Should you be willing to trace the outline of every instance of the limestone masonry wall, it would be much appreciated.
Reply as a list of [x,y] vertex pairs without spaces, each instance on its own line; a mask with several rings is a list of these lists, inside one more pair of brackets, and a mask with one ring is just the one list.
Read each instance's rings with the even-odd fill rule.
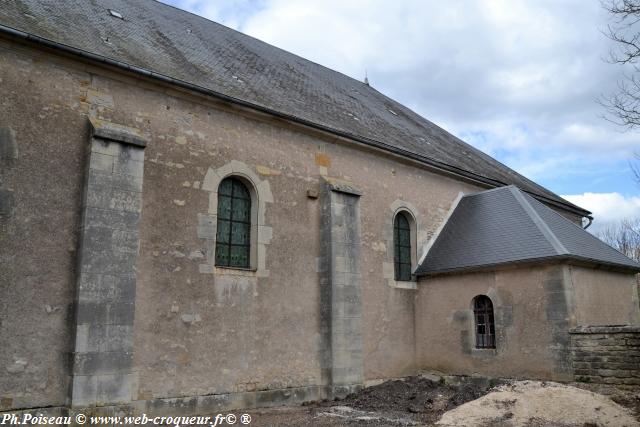
[[634,386],[640,386],[640,326],[589,326],[570,329],[574,374],[577,381]]

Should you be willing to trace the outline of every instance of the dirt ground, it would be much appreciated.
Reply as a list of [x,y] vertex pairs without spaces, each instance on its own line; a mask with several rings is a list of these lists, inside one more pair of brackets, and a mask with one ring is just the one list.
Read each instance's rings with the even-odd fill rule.
[[[575,384],[583,389],[589,389],[599,394],[590,393],[567,385],[526,381],[490,380],[470,377],[439,379],[433,376],[419,377],[389,381],[363,390],[340,400],[318,402],[296,407],[285,407],[249,410],[252,426],[409,426],[413,425],[434,426],[446,412],[446,425],[511,426],[521,425],[532,426],[573,426],[588,427],[597,426],[640,425],[640,391],[624,391],[611,387]],[[548,410],[549,405],[558,404],[557,413],[571,416],[569,412],[563,412],[562,405],[574,407],[573,402],[581,402],[583,410],[575,411],[576,422],[550,422],[546,419],[534,416],[524,423],[517,421],[529,412],[539,410],[536,405],[543,406],[543,412],[555,413]],[[584,408],[591,405],[597,416],[590,418]],[[632,424],[623,422],[630,419]],[[477,414],[488,415],[483,418]]]

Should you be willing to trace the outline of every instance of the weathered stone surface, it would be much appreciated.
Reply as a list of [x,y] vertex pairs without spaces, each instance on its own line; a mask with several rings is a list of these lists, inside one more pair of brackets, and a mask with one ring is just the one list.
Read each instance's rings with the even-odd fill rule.
[[328,237],[321,260],[323,264],[318,268],[326,279],[322,289],[323,304],[327,309],[322,315],[325,326],[324,341],[325,349],[323,363],[329,376],[326,380],[339,395],[342,387],[351,387],[364,384],[361,318],[362,312],[362,294],[360,282],[360,224],[359,199],[360,193],[351,186],[343,183],[339,185],[329,182],[323,194],[323,222],[322,234]]
[[120,143],[132,144],[144,148],[149,140],[137,129],[93,118],[90,120],[92,132],[92,135],[97,138],[116,141]]
[[1,188],[0,189],[0,219],[4,219],[8,218],[13,215],[14,207],[14,198],[13,191]]
[[0,164],[9,166],[13,164],[18,158],[18,147],[16,139],[16,135],[14,131],[10,128],[6,127],[0,127]]
[[640,365],[639,360],[634,350],[635,339],[640,339],[640,327],[626,325],[628,326],[598,326],[578,327],[570,329],[574,375],[578,380],[585,380],[585,376],[590,381],[611,384],[622,384],[631,386],[640,384]]
[[140,244],[139,223],[141,208],[143,163],[144,157],[143,148],[146,143],[139,134],[128,128],[101,121],[92,121],[93,137],[90,142],[89,167],[86,180],[83,219],[79,249],[80,273],[77,282],[76,313],[75,320],[76,333],[72,367],[73,383],[71,394],[73,406],[92,406],[110,404],[127,403],[131,401],[133,390],[133,346],[136,285],[136,262]]

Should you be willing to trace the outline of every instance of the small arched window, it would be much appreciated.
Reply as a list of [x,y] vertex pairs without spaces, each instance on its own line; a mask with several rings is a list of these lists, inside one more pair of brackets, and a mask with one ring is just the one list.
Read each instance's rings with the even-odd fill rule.
[[411,277],[412,251],[410,222],[404,212],[399,212],[394,219],[394,259],[395,281],[410,281]]
[[493,306],[490,298],[484,295],[480,295],[475,297],[473,302],[475,322],[476,344],[476,348],[495,348],[495,334],[494,319]]
[[221,267],[250,268],[251,241],[251,197],[248,189],[238,178],[230,177],[221,181],[218,190],[218,198],[215,265]]

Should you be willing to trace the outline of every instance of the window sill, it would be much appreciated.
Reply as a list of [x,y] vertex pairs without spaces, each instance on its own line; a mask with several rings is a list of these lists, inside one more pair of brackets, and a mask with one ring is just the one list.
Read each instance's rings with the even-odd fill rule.
[[471,351],[471,355],[474,357],[484,358],[488,358],[497,356],[497,349],[495,348],[473,348]]
[[228,267],[227,267],[215,266],[214,274],[219,275],[225,275],[246,276],[255,276],[257,269],[253,268]]
[[413,281],[404,281],[388,280],[387,282],[390,287],[398,289],[403,289],[416,290],[417,288],[417,282],[412,280]]

